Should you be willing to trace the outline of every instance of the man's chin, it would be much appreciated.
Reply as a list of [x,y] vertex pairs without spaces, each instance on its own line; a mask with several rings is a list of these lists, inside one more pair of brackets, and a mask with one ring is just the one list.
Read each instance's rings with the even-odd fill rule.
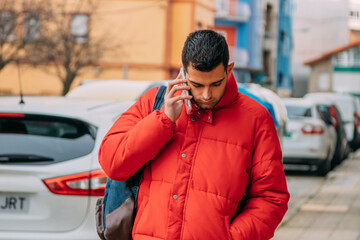
[[209,110],[215,107],[216,103],[209,104],[197,103],[197,104],[200,108],[205,110]]

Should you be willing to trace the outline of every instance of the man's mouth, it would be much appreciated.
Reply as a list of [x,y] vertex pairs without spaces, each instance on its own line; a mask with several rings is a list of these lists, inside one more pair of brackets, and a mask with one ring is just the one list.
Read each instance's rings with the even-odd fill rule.
[[215,102],[214,100],[210,101],[199,101],[199,103],[204,104],[211,104]]

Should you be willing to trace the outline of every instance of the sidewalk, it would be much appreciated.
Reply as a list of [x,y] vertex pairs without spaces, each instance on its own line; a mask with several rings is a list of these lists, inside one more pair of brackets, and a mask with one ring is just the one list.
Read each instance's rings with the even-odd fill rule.
[[324,185],[319,190],[312,198],[302,204],[297,210],[298,212],[292,215],[291,219],[286,219],[277,230],[273,240],[360,240],[360,151],[358,151],[327,175]]

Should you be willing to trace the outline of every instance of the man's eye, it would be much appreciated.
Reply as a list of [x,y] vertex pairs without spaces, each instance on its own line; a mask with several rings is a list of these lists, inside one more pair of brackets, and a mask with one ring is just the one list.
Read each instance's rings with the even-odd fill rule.
[[193,84],[194,87],[196,88],[200,88],[202,86]]

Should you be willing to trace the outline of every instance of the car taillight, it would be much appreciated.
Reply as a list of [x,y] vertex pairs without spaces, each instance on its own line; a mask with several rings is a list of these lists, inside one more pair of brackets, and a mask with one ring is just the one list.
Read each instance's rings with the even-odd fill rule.
[[107,178],[106,174],[101,170],[93,170],[95,171],[64,176],[48,179],[42,180],[52,193],[64,195],[71,195],[102,196],[104,195]]
[[359,118],[357,114],[355,112],[354,115],[354,128],[357,128],[359,125]]
[[323,134],[324,132],[324,128],[322,126],[318,126],[309,124],[305,124],[307,125],[304,125],[301,129],[304,134]]
[[329,110],[330,110],[330,112],[331,116],[334,121],[334,124],[333,125],[335,129],[337,128],[338,124],[338,119],[337,119],[335,110],[333,106],[331,106]]
[[21,118],[25,117],[25,115],[21,113],[0,113],[0,117],[12,117]]

